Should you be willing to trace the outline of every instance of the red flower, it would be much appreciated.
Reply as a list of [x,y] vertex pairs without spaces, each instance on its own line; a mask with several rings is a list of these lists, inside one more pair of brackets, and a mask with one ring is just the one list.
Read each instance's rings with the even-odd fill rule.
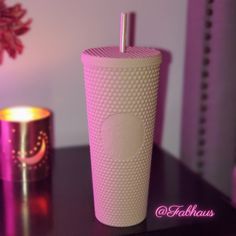
[[24,47],[22,42],[19,38],[18,36],[22,35],[27,32],[30,28],[30,23],[31,25],[32,20],[30,19],[25,22],[22,21],[22,19],[25,15],[26,14],[26,10],[22,8],[21,4],[14,4],[16,5],[10,7],[6,6],[5,1],[6,0],[0,0],[0,64],[2,64],[4,51],[6,51],[10,57],[15,58],[16,58],[17,54],[21,54],[23,50]]

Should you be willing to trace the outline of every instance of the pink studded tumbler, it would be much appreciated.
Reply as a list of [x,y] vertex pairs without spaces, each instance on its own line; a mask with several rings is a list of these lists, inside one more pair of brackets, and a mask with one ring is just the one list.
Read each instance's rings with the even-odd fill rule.
[[159,74],[159,68],[161,61],[161,55],[159,51],[150,48],[136,47],[128,47],[125,53],[121,53],[118,47],[105,47],[85,50],[82,54],[82,60],[84,67],[84,78],[85,84],[91,159],[95,214],[97,219],[106,225],[123,227],[137,224],[144,220],[146,216],[151,159],[153,140],[154,124],[156,113],[157,94]]

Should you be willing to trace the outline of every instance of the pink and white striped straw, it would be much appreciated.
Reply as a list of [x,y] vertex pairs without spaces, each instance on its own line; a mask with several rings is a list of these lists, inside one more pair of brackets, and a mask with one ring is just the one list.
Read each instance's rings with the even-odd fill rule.
[[120,19],[120,52],[125,53],[126,49],[126,39],[127,35],[126,37],[127,25],[127,13],[123,13],[122,11]]

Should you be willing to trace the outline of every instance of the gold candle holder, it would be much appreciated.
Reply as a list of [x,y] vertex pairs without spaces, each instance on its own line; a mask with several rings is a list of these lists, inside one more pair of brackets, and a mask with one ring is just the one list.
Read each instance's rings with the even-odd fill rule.
[[0,110],[0,147],[1,151],[0,160],[0,178],[5,180],[14,181],[32,181],[42,179],[49,175],[51,167],[51,160],[50,156],[52,148],[51,134],[52,132],[52,112],[49,110],[44,108],[27,106],[22,106],[20,107],[15,107],[5,108]]

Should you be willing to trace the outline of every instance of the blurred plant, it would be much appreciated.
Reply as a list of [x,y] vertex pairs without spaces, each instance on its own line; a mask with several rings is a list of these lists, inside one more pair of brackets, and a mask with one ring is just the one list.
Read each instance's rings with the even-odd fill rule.
[[0,65],[1,63],[2,65],[4,52],[6,51],[10,57],[15,59],[17,55],[22,53],[23,51],[24,46],[22,42],[18,37],[24,34],[30,29],[30,25],[32,21],[31,19],[28,20],[24,22],[23,23],[22,18],[25,16],[27,12],[26,10],[22,8],[21,4],[18,3],[12,6],[8,6],[6,5],[5,0],[0,0]]

